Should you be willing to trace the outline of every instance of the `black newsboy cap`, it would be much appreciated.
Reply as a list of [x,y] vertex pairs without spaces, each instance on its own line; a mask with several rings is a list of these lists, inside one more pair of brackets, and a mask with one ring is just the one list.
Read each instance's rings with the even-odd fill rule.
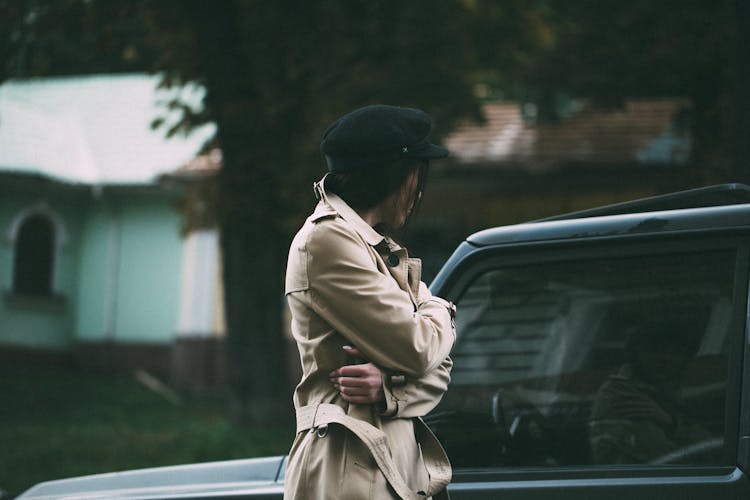
[[423,110],[386,105],[370,105],[353,111],[343,116],[330,125],[325,132],[320,146],[321,152],[325,155],[329,170],[333,172],[349,172],[404,158],[427,159],[445,158],[448,154],[448,150],[440,146],[430,143],[428,137],[431,127],[431,122],[429,117]]

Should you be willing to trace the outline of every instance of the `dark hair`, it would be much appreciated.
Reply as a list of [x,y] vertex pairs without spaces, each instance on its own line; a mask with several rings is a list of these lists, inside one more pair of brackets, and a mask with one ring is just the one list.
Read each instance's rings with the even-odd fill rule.
[[659,352],[668,352],[684,358],[693,357],[699,349],[702,331],[706,323],[695,314],[683,313],[682,316],[669,316],[647,319],[633,325],[628,329],[625,348],[626,359],[638,369],[640,353],[648,351]]
[[425,187],[428,165],[428,160],[401,159],[377,168],[358,169],[352,172],[333,172],[328,174],[325,179],[324,188],[328,191],[336,194],[355,210],[364,210],[369,209],[379,204],[400,189],[410,174],[415,171],[419,171],[417,198],[413,201],[417,204],[420,198],[419,193],[423,193]]

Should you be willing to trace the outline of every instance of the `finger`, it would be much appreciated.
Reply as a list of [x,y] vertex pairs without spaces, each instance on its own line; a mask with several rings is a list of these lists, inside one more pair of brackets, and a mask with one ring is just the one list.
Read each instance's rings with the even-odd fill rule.
[[344,389],[343,391],[339,391],[340,396],[347,401],[354,401],[360,403],[371,403],[376,402],[380,399],[377,394],[370,391],[362,390],[352,390]]
[[347,354],[356,357],[363,358],[363,357],[360,351],[356,348],[352,346],[346,345],[342,347]]
[[375,378],[380,378],[382,373],[378,367],[372,363],[360,364],[346,365],[330,373],[329,376],[331,378],[339,376],[372,377]]
[[366,387],[370,385],[367,380],[363,378],[345,377],[340,377],[335,380],[335,383],[341,386],[346,387]]
[[336,388],[342,396],[353,397],[359,397],[371,395],[371,391],[367,388],[357,387],[353,387],[335,386]]
[[368,365],[345,365],[336,370],[336,376],[343,377],[361,377],[365,376],[369,373],[369,369]]

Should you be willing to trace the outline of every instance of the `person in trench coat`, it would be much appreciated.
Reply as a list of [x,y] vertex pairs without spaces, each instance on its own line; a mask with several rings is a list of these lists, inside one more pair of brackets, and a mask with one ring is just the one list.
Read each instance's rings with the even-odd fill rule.
[[292,315],[292,330],[300,355],[303,373],[294,395],[297,433],[290,452],[285,475],[285,499],[446,498],[452,470],[441,446],[420,418],[436,406],[447,389],[452,364],[449,354],[455,339],[454,305],[432,294],[420,279],[421,263],[391,238],[392,233],[404,225],[421,198],[428,161],[448,155],[448,151],[429,142],[430,120],[422,110],[374,104],[354,111],[334,122],[325,132],[321,147],[330,172],[313,187],[319,202],[295,237],[289,251],[285,289]]

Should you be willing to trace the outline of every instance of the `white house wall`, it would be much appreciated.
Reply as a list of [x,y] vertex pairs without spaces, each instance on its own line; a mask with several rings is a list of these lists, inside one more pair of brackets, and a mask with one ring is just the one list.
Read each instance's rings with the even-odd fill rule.
[[177,332],[180,337],[205,337],[224,333],[223,312],[221,308],[220,267],[220,260],[218,240],[218,234],[216,230],[198,230],[190,233],[185,239],[183,248],[182,267],[182,279],[180,309]]
[[75,331],[76,339],[80,341],[105,341],[109,338],[107,316],[108,302],[108,293],[106,277],[108,273],[110,256],[113,251],[108,237],[110,220],[108,206],[101,200],[94,202],[85,217],[81,246],[79,267],[81,271],[78,282],[78,294]]
[[125,196],[107,200],[106,195],[87,218],[85,247],[81,254],[83,268],[91,268],[91,273],[84,272],[81,277],[78,319],[76,335],[79,340],[91,342],[152,343],[170,343],[174,336],[174,323],[179,303],[180,259],[182,243],[180,232],[180,215],[175,208],[173,200],[150,197]]

